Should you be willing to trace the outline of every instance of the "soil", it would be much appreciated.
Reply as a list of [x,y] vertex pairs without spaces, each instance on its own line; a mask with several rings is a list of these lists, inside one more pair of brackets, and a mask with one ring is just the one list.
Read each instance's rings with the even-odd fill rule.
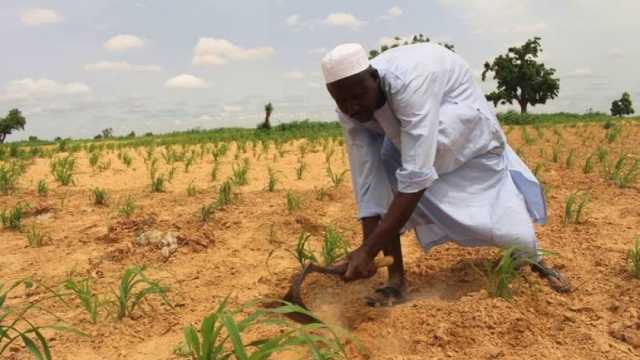
[[[325,227],[331,225],[355,247],[362,240],[349,175],[341,185],[332,189],[325,173],[325,156],[320,146],[306,156],[307,168],[302,180],[296,180],[298,142],[286,144],[283,158],[272,147],[267,155],[249,149],[239,157],[250,159],[249,184],[235,188],[236,202],[214,214],[208,223],[198,218],[200,207],[215,200],[219,183],[230,175],[237,147],[232,146],[224,158],[216,181],[211,183],[212,156],[197,159],[187,173],[181,162],[165,193],[150,193],[143,148],[129,149],[134,164],[128,169],[117,157],[117,151],[105,152],[101,161],[111,160],[111,167],[101,172],[91,169],[86,151],[77,153],[78,165],[75,186],[57,186],[49,171],[49,158],[36,159],[19,182],[17,191],[8,196],[0,196],[0,210],[22,201],[32,205],[23,224],[24,232],[0,229],[0,282],[5,284],[31,276],[39,283],[58,288],[69,273],[92,278],[95,289],[104,297],[111,296],[125,267],[144,264],[147,276],[169,286],[172,308],[152,298],[134,318],[118,321],[101,312],[97,325],[93,325],[75,300],[68,306],[55,300],[46,302],[46,309],[89,336],[46,331],[55,359],[175,359],[174,349],[181,340],[183,326],[198,323],[229,295],[231,304],[240,304],[254,299],[280,297],[286,292],[291,277],[301,267],[287,250],[293,249],[301,230],[310,233],[312,246],[318,251]],[[584,174],[582,170],[586,158],[601,146],[607,146],[611,159],[625,151],[634,160],[640,157],[640,123],[627,123],[616,141],[608,145],[602,125],[588,124],[542,128],[543,139],[533,127],[526,129],[535,142],[525,145],[521,127],[507,128],[510,142],[532,169],[543,163],[538,174],[547,192],[549,223],[537,229],[540,247],[557,253],[546,260],[572,280],[574,291],[559,295],[535,274],[523,269],[524,278],[515,282],[511,300],[490,297],[481,264],[497,259],[496,248],[465,248],[446,243],[425,254],[411,233],[402,236],[409,286],[407,302],[390,308],[367,308],[364,297],[384,282],[384,270],[371,279],[345,284],[328,276],[312,275],[305,284],[305,302],[321,319],[347,328],[361,341],[364,351],[349,345],[349,359],[419,359],[432,358],[511,359],[534,358],[561,359],[640,359],[640,280],[632,277],[626,255],[640,233],[640,181],[624,189],[603,178],[600,164],[594,154],[592,173]],[[175,233],[179,249],[167,259],[157,248],[136,244],[138,234],[151,230]],[[574,190],[588,192],[591,197],[580,224],[563,224],[565,200]],[[10,306],[20,306],[47,293],[42,284],[30,290],[16,289],[7,300]],[[27,247],[25,231],[34,226],[48,235],[44,247]],[[117,211],[126,195],[132,195],[137,207],[130,219],[124,219]],[[103,187],[110,194],[107,206],[94,206],[89,189]],[[302,198],[302,208],[289,214],[285,205],[285,193],[290,190]],[[338,144],[331,164],[337,172],[349,168],[343,148]],[[276,170],[278,181],[275,192],[266,192],[268,166]],[[31,358],[25,349],[15,345],[8,353],[9,360]],[[29,316],[36,323],[52,322],[51,314],[35,309]],[[43,178],[51,185],[47,197],[38,197],[35,184]],[[329,188],[329,198],[317,200],[317,188]],[[575,149],[575,163],[568,169],[565,161],[571,149]],[[197,196],[188,196],[186,188],[193,183],[198,190]],[[551,161],[553,147],[559,149],[559,162]],[[169,171],[160,157],[160,172]]]

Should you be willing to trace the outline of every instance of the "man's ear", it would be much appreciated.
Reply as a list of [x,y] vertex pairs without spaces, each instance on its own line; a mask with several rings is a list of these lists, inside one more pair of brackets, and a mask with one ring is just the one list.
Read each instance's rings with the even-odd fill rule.
[[374,67],[370,66],[369,71],[370,76],[373,78],[375,82],[378,82],[380,78],[380,76],[378,72]]

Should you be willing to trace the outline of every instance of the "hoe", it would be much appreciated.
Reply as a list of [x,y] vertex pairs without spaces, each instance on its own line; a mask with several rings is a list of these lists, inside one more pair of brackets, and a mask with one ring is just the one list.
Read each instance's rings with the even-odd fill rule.
[[[346,266],[323,267],[313,263],[308,263],[301,272],[294,277],[291,287],[284,297],[283,300],[301,307],[308,310],[301,297],[302,285],[307,275],[314,272],[328,275],[343,276],[346,271]],[[292,320],[302,324],[318,323],[317,319],[307,314],[293,312],[285,314],[285,315]],[[393,265],[393,257],[384,257],[374,259],[374,264],[376,268],[387,267]]]

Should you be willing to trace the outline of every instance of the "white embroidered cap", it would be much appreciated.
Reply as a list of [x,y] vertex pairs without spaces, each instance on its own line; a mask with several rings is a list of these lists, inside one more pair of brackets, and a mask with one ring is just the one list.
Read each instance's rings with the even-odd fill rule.
[[324,56],[321,62],[321,66],[326,83],[330,83],[358,73],[368,68],[369,66],[369,62],[366,50],[359,44],[355,43],[349,43],[347,44],[343,44],[336,47]]

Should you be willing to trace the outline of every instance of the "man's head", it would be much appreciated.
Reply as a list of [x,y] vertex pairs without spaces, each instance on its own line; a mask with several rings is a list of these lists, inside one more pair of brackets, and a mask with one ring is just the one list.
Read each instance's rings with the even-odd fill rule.
[[376,69],[370,66],[366,52],[360,44],[343,44],[330,51],[322,60],[322,68],[328,90],[340,110],[345,114],[361,122],[371,121],[375,110],[384,104],[384,98],[379,83],[379,75]]

